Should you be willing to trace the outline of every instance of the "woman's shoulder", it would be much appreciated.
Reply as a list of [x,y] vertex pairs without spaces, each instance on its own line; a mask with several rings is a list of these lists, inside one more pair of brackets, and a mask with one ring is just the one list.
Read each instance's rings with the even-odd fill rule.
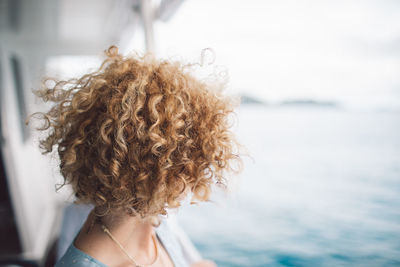
[[174,215],[167,218],[163,218],[160,225],[156,228],[156,232],[159,239],[166,250],[170,256],[176,267],[182,267],[189,266],[192,261],[197,260],[190,257],[192,256],[188,254],[180,240],[177,235],[174,227],[176,223]]
[[[165,219],[162,219],[160,225],[155,229],[158,238],[170,256],[175,266],[178,267],[189,266],[189,264],[192,260],[184,254],[184,250],[180,241],[177,237],[174,230],[174,224],[165,218]],[[55,267],[98,267],[109,267],[74,246],[74,241],[72,241],[66,251],[56,264]]]
[[56,264],[55,267],[107,267],[106,265],[95,259],[82,251],[78,249],[71,242],[71,244],[65,253]]

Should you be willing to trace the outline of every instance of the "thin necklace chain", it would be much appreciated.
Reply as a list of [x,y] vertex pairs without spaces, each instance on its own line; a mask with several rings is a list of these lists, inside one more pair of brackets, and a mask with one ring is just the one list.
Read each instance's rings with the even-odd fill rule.
[[101,225],[103,231],[118,245],[121,250],[132,262],[135,266],[136,267],[152,266],[158,259],[159,258],[158,247],[157,243],[154,236],[152,234],[152,238],[155,248],[156,252],[156,256],[154,260],[151,264],[147,265],[141,265],[137,264],[135,260],[129,255],[120,242],[115,239],[115,238],[104,224]]

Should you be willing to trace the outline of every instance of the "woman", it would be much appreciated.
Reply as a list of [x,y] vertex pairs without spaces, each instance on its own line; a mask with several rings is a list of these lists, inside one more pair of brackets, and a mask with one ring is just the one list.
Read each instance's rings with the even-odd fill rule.
[[[106,52],[107,58],[96,72],[85,75],[79,79],[58,82],[36,93],[45,101],[51,101],[55,105],[46,113],[36,113],[45,123],[41,129],[48,134],[39,142],[45,154],[57,148],[60,159],[60,168],[66,184],[70,184],[79,203],[93,204],[94,208],[64,256],[58,261],[57,266],[190,266],[182,255],[180,245],[162,219],[169,209],[177,208],[189,192],[193,194],[193,201],[208,201],[212,185],[226,185],[224,170],[234,171],[233,162],[242,163],[235,149],[240,146],[229,129],[228,115],[233,112],[233,99],[221,95],[221,85],[211,85],[196,79],[189,73],[190,67],[167,61],[158,61],[149,56],[138,58],[121,56],[113,45]],[[212,261],[199,261],[191,266],[216,266]]]

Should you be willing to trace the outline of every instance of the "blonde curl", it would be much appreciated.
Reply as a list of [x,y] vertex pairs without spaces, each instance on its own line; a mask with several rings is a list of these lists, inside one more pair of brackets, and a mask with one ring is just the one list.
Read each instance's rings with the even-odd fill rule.
[[78,202],[94,204],[101,214],[105,215],[110,212],[123,210],[129,214],[138,214],[143,217],[155,216],[166,213],[166,208],[176,208],[180,203],[176,201],[188,186],[194,194],[194,199],[204,201],[209,199],[212,184],[226,185],[227,179],[224,174],[225,170],[237,172],[241,169],[234,169],[235,162],[242,164],[238,151],[239,145],[230,129],[228,115],[233,113],[234,99],[221,94],[217,84],[210,85],[195,78],[190,72],[191,66],[165,60],[151,59],[147,56],[139,57],[122,57],[116,47],[112,46],[106,52],[107,57],[97,71],[69,81],[58,81],[35,92],[39,97],[54,104],[48,112],[35,113],[44,124],[39,130],[48,132],[46,137],[39,142],[43,153],[51,153],[56,147],[60,160],[60,169],[64,179],[64,184],[71,184]]

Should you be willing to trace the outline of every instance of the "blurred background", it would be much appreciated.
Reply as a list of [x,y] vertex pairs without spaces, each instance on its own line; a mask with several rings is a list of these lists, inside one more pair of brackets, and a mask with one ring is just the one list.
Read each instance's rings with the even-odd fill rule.
[[216,190],[211,202],[185,207],[177,213],[180,224],[204,258],[212,259],[220,266],[400,266],[400,2],[393,0],[332,1],[256,0],[241,1],[223,0],[0,0],[0,233],[0,264],[18,264],[22,266],[51,266],[63,226],[64,214],[74,198],[67,188],[55,193],[55,184],[61,181],[56,158],[42,156],[37,148],[37,135],[24,125],[27,114],[48,107],[34,99],[31,90],[39,88],[43,75],[61,78],[75,77],[96,68],[103,59],[103,51],[112,44],[117,45],[123,54],[151,51],[159,57],[188,62],[200,62],[202,50],[206,48],[204,69],[230,78],[225,94],[241,96],[241,105],[237,108],[234,130],[251,157],[244,157],[244,171],[234,181],[231,193],[226,195]]

